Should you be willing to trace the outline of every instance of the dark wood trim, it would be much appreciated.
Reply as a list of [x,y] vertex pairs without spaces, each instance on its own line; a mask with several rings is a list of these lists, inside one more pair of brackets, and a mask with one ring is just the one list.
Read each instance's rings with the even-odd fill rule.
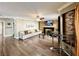
[[[61,29],[60,22],[61,24],[60,20],[61,20],[59,15],[58,20],[58,34],[60,35]],[[58,38],[58,44],[60,45],[60,37],[59,35]],[[59,46],[59,47],[60,47],[60,46]]]
[[62,27],[63,25],[63,35],[65,35],[65,19],[64,21],[65,17],[65,14],[62,14],[63,23]]

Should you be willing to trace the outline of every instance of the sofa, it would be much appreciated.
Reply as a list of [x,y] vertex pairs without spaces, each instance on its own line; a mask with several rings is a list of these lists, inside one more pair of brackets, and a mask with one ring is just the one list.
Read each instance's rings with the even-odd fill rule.
[[25,39],[38,35],[40,35],[42,32],[36,29],[33,29],[31,30],[20,31],[19,34],[19,39]]

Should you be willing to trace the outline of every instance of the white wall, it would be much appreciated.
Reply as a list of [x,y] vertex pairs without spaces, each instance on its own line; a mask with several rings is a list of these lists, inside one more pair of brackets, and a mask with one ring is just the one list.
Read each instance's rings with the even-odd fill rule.
[[0,19],[0,23],[3,23],[3,37],[5,35],[4,31],[5,33],[5,26],[4,22],[5,23],[3,19],[1,17]]
[[[19,32],[22,31],[33,29],[38,29],[38,21],[33,20],[35,19],[31,19],[27,18],[26,20],[21,19],[17,19],[7,18],[0,18],[0,22],[3,22],[3,35],[4,37],[13,36],[13,34],[15,38],[18,38],[19,36]],[[11,23],[10,27],[9,25],[8,27],[8,23]],[[28,21],[28,19],[29,19],[29,20]],[[14,23],[14,24],[13,25],[13,23]],[[29,26],[30,26],[30,27],[29,28]]]
[[[13,36],[13,19],[6,19],[5,22],[5,36]],[[10,23],[10,25],[7,24]]]
[[[5,37],[14,35],[13,34],[13,23],[13,19],[7,18],[0,18],[0,22],[4,23],[3,24],[3,36]],[[11,27],[7,27],[7,23],[12,23],[11,25],[12,25]]]
[[34,19],[30,20],[25,19],[27,20],[20,19],[16,19],[15,22],[15,27],[14,36],[15,38],[19,38],[19,32],[22,31],[34,29],[38,29],[38,22],[37,21],[33,21],[33,20]]

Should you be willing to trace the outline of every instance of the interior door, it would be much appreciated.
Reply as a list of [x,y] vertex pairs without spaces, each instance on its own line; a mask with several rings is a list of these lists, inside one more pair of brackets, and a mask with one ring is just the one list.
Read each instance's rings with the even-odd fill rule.
[[2,35],[2,23],[0,23],[0,35]]

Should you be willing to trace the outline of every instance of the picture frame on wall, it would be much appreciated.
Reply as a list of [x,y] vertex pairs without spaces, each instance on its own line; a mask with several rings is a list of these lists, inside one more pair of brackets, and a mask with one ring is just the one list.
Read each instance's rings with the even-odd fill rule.
[[45,25],[48,26],[53,26],[53,21],[51,20],[47,20],[49,21],[45,21]]
[[12,23],[8,22],[6,24],[6,28],[11,28],[12,27]]

